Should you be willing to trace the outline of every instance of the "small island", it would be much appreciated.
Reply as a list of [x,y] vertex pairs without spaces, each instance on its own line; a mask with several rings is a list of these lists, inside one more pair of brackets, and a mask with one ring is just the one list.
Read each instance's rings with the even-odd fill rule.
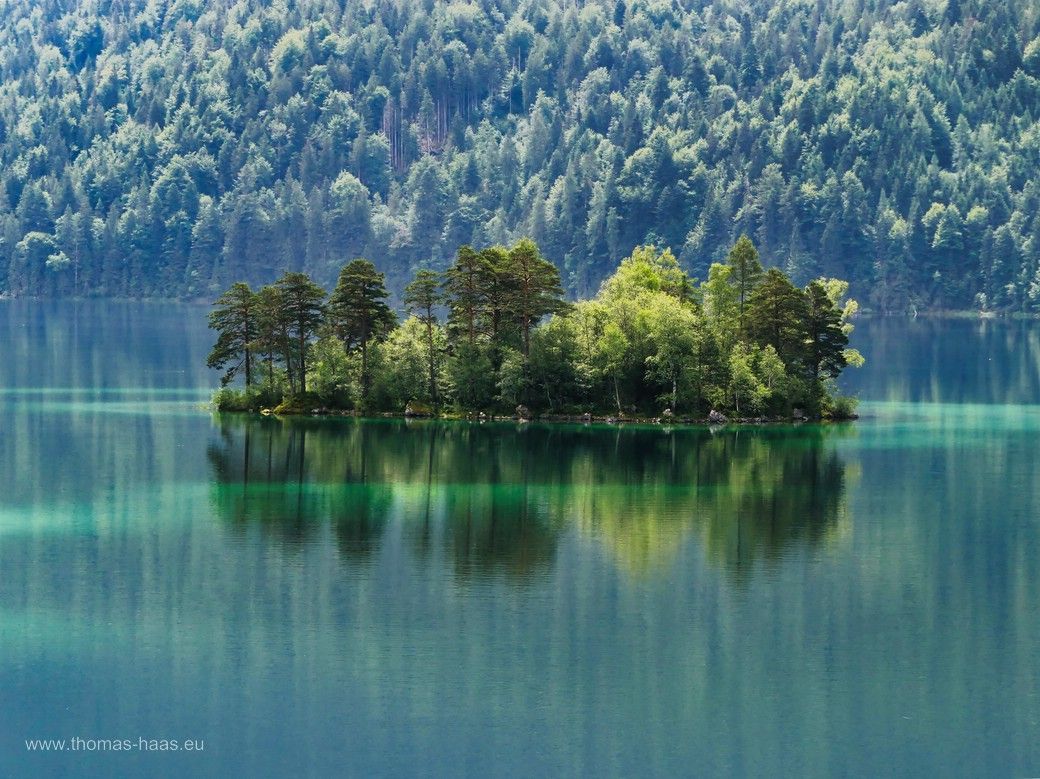
[[216,302],[209,321],[218,336],[207,365],[225,371],[213,404],[222,411],[286,414],[344,414],[540,419],[639,420],[709,423],[855,418],[855,399],[838,394],[835,380],[846,366],[863,364],[863,357],[848,345],[857,303],[847,297],[848,283],[835,279],[817,279],[799,289],[780,268],[763,269],[753,242],[745,236],[736,241],[725,263],[714,263],[701,284],[687,274],[669,249],[637,246],[591,300],[565,301],[558,268],[527,238],[509,247],[459,248],[454,262],[444,273],[420,268],[404,291],[406,317],[400,323],[390,306],[384,277],[369,260],[355,259],[343,268],[331,295],[304,273],[290,272],[256,292],[242,282],[233,284]]

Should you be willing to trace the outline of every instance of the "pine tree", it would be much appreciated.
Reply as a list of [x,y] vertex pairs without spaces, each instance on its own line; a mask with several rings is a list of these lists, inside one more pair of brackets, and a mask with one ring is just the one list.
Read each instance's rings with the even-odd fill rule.
[[833,378],[840,374],[847,364],[845,352],[849,339],[842,327],[841,313],[829,298],[826,288],[818,281],[813,281],[805,288],[805,326],[806,334],[804,362],[809,378],[816,382],[823,378]]
[[509,250],[505,273],[510,282],[511,289],[506,302],[506,308],[518,320],[522,337],[522,352],[526,359],[530,353],[530,334],[532,328],[544,315],[563,309],[563,290],[561,286],[559,270],[550,262],[541,256],[537,246],[530,239],[522,239]]
[[806,317],[806,304],[805,295],[793,285],[783,272],[775,268],[770,268],[749,296],[746,307],[746,318],[747,332],[753,341],[761,346],[771,345],[784,362],[788,364],[799,356],[804,342],[804,324]]
[[311,342],[323,322],[326,291],[316,284],[305,274],[297,272],[286,272],[275,284],[281,298],[282,314],[287,324],[286,340],[292,344],[291,354],[295,364],[295,381],[301,395],[307,393],[306,376],[308,352]]
[[744,331],[747,323],[746,314],[746,307],[750,296],[762,277],[763,271],[758,255],[757,250],[751,240],[746,235],[742,235],[731,250],[728,256],[728,263],[731,269],[730,277],[737,291],[738,325],[740,332]]
[[383,338],[396,323],[395,316],[385,301],[388,295],[383,274],[378,272],[370,260],[356,259],[346,265],[342,270],[328,304],[329,318],[334,331],[349,351],[359,350],[362,361],[362,402],[367,403],[371,381],[369,369],[369,346],[372,341]]
[[437,384],[437,356],[434,343],[434,328],[437,322],[435,310],[442,300],[440,275],[428,269],[420,269],[405,289],[404,301],[409,310],[425,325],[428,355],[429,383],[429,394],[435,408],[439,406],[439,396]]
[[273,285],[268,285],[257,291],[258,312],[255,342],[255,351],[266,362],[267,374],[266,380],[269,388],[273,391],[275,382],[274,366],[276,358],[281,358],[285,367],[287,379],[294,376],[287,321],[280,288]]
[[252,385],[252,349],[257,334],[258,300],[248,284],[237,282],[218,298],[209,317],[209,327],[217,331],[217,339],[207,359],[207,367],[225,370],[221,380],[222,387],[228,385],[240,371],[244,374],[246,388]]
[[444,284],[445,298],[449,308],[449,324],[453,331],[461,334],[469,346],[474,346],[479,333],[480,319],[485,309],[484,298],[489,272],[484,258],[470,246],[465,245],[458,248],[455,263],[446,271]]

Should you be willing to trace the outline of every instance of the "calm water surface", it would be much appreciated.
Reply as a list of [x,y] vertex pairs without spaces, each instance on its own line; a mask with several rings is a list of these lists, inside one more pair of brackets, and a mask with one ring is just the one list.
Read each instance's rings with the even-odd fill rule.
[[[3,303],[0,311],[0,776],[605,775],[1040,775],[1040,326],[1031,323],[874,321],[861,324],[856,336],[870,363],[846,383],[865,400],[856,425],[723,431],[380,422],[217,419],[201,408],[215,379],[202,366],[210,343],[202,309],[176,305]],[[204,739],[203,754],[27,753],[25,739]]]

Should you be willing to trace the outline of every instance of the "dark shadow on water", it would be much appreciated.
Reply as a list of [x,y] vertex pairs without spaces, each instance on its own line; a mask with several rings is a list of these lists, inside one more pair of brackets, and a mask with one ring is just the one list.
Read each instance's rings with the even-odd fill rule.
[[569,531],[602,544],[622,567],[638,575],[669,564],[689,538],[696,538],[711,560],[740,577],[758,563],[776,561],[791,549],[813,547],[842,535],[848,467],[834,441],[856,433],[851,426],[748,428],[722,430],[436,422],[280,419],[225,415],[217,417],[220,439],[209,448],[215,508],[238,533],[255,528],[288,548],[320,539],[330,532],[345,561],[359,563],[378,554],[391,524],[397,522],[410,552],[431,564],[445,563],[461,578],[503,575],[519,580],[552,566],[561,537]]

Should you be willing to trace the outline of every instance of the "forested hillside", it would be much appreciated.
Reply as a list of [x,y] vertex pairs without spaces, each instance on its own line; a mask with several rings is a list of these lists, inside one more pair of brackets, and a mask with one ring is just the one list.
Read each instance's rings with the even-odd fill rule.
[[854,294],[875,310],[982,307],[999,310],[1040,311],[1040,8],[1034,0],[753,0],[485,0],[479,1],[225,0],[13,0],[0,5],[0,286],[11,295],[213,296],[234,280],[268,283],[286,269],[303,270],[330,287],[343,263],[361,255],[374,261],[396,294],[417,267],[447,267],[460,244],[489,245],[531,236],[561,269],[568,293],[589,296],[636,244],[670,246],[690,273],[701,278],[743,232],[755,239],[766,265],[781,266],[798,284],[820,275],[848,278]]

